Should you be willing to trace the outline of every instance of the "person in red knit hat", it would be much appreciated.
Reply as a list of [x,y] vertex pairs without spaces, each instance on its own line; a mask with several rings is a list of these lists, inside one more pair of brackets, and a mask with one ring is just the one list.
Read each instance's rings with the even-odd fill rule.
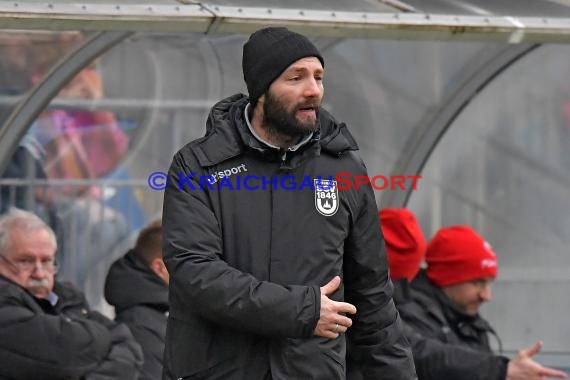
[[479,315],[480,305],[492,299],[491,285],[498,273],[498,257],[489,243],[468,225],[458,225],[440,229],[428,244],[425,256],[427,268],[418,273],[405,293],[401,293],[395,299],[398,310],[405,324],[406,334],[412,345],[412,350],[419,380],[443,379],[450,380],[518,380],[556,378],[567,378],[564,372],[545,367],[533,360],[533,356],[543,347],[541,341],[521,351],[512,359],[492,353],[489,342],[489,336],[495,336],[502,351],[501,342],[489,323]]
[[380,210],[379,214],[383,233],[387,250],[387,258],[389,265],[391,281],[397,281],[403,279],[411,282],[418,272],[426,250],[426,240],[414,214],[410,210],[403,208],[388,208]]
[[469,226],[453,226],[440,229],[428,245],[426,256],[427,267],[426,274],[429,280],[443,291],[448,298],[453,302],[458,309],[466,314],[474,316],[478,314],[479,308],[483,302],[490,301],[492,296],[491,285],[497,274],[498,268],[497,257],[490,244],[481,237]]

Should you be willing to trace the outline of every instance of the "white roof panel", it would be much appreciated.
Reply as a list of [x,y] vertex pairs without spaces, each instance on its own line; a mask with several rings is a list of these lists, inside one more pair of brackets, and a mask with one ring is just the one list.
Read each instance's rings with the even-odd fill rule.
[[463,0],[459,1],[449,0],[404,0],[406,4],[415,7],[417,11],[423,13],[486,16],[534,17],[541,18],[545,17],[549,18],[570,17],[570,2],[566,0]]
[[441,0],[321,0],[288,0],[210,0],[201,3],[191,0],[157,0],[153,1],[131,0],[112,1],[108,0],[62,0],[56,1],[34,0],[0,1],[0,27],[6,29],[35,29],[58,30],[172,32],[233,33],[249,33],[264,25],[285,25],[310,35],[331,37],[432,40],[485,40],[514,43],[527,42],[570,42],[570,8],[565,0],[475,0],[463,1]]

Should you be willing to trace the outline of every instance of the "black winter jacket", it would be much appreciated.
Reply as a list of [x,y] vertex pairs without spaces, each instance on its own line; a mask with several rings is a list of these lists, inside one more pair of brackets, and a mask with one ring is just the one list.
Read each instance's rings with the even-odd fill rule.
[[[206,136],[188,144],[175,155],[169,172],[170,184],[165,192],[163,220],[165,262],[171,275],[170,290],[170,306],[165,353],[165,378],[225,380],[356,379],[412,380],[416,378],[409,345],[402,332],[401,322],[392,300],[392,286],[388,277],[384,245],[378,225],[377,208],[371,186],[341,191],[328,187],[326,192],[317,192],[309,186],[320,175],[324,180],[341,172],[366,176],[366,168],[353,151],[359,149],[344,124],[338,124],[323,110],[320,114],[320,132],[297,150],[284,152],[269,147],[256,140],[248,129],[244,117],[247,97],[236,94],[214,106],[208,119]],[[330,298],[351,303],[359,310],[348,333],[333,340],[315,337],[313,333],[320,315],[320,288],[336,275],[340,275],[344,283]],[[200,184],[202,175],[213,175],[214,190]],[[257,176],[258,180],[249,182],[250,190],[243,186],[244,176]],[[278,182],[262,187],[262,178]],[[284,189],[296,181],[296,190]],[[237,190],[240,180],[243,188]]]
[[124,256],[112,264],[105,282],[105,297],[108,302],[115,307],[116,315],[116,320],[127,325],[142,348],[144,356],[144,365],[140,380],[156,380],[162,378],[162,367],[165,335],[168,311],[168,286],[130,251]]
[[489,345],[489,334],[497,336],[486,320],[479,316],[473,317],[461,313],[441,290],[431,283],[422,269],[410,286],[405,279],[395,283],[394,300],[405,325],[406,334],[412,345],[413,354],[419,380],[505,380],[508,360],[504,357],[493,355]]
[[36,298],[26,290],[5,277],[0,276],[0,378],[4,380],[59,380],[80,379],[91,380],[138,379],[138,368],[142,363],[142,351],[125,325],[115,323],[104,316],[88,308],[83,294],[69,284],[56,282],[53,291],[59,298],[54,307],[49,301]]

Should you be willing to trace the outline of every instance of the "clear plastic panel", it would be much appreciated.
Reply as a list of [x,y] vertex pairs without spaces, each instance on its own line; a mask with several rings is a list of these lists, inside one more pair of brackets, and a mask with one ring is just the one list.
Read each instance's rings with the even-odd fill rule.
[[[126,251],[139,228],[161,214],[163,193],[150,188],[147,181],[152,172],[166,172],[174,153],[190,140],[203,136],[210,107],[221,98],[246,91],[241,66],[242,46],[248,36],[240,35],[204,36],[200,34],[139,34],[114,48],[91,64],[65,86],[29,130],[23,145],[41,147],[39,165],[30,165],[37,173],[25,177],[18,187],[12,186],[2,196],[3,207],[13,204],[44,211],[60,230],[62,263],[61,276],[76,282],[86,290],[89,300],[96,305],[101,301],[102,285],[108,264]],[[488,45],[472,43],[463,44],[332,39],[314,39],[325,58],[325,106],[338,120],[346,122],[357,140],[371,175],[389,175],[408,137],[432,109],[437,108],[451,85]],[[49,179],[48,196],[31,191],[29,179]],[[12,181],[22,177],[21,167],[11,165],[21,171],[12,175]],[[379,202],[383,193],[377,192]]]
[[484,307],[484,314],[495,327],[508,350],[519,350],[540,339],[545,341],[545,351],[568,352],[570,329],[566,317],[570,302],[565,295],[570,289],[570,256],[568,250],[570,240],[570,86],[561,74],[570,71],[570,50],[567,46],[549,45],[540,48],[508,69],[479,94],[457,118],[435,150],[423,172],[422,186],[412,194],[409,207],[417,213],[428,236],[432,236],[441,225],[469,224],[491,243],[499,257],[499,274],[494,289],[494,300]]

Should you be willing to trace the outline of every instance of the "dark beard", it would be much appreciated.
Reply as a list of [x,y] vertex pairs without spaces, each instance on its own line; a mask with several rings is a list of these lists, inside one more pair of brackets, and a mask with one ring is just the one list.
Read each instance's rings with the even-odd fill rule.
[[318,128],[318,116],[319,114],[318,105],[311,103],[309,106],[315,107],[317,120],[315,123],[309,122],[300,122],[295,116],[296,111],[298,111],[299,107],[308,106],[306,105],[296,105],[294,109],[290,112],[286,108],[279,100],[268,91],[265,95],[265,101],[263,105],[264,115],[264,123],[267,128],[270,135],[285,136],[293,138],[299,138],[317,130]]

